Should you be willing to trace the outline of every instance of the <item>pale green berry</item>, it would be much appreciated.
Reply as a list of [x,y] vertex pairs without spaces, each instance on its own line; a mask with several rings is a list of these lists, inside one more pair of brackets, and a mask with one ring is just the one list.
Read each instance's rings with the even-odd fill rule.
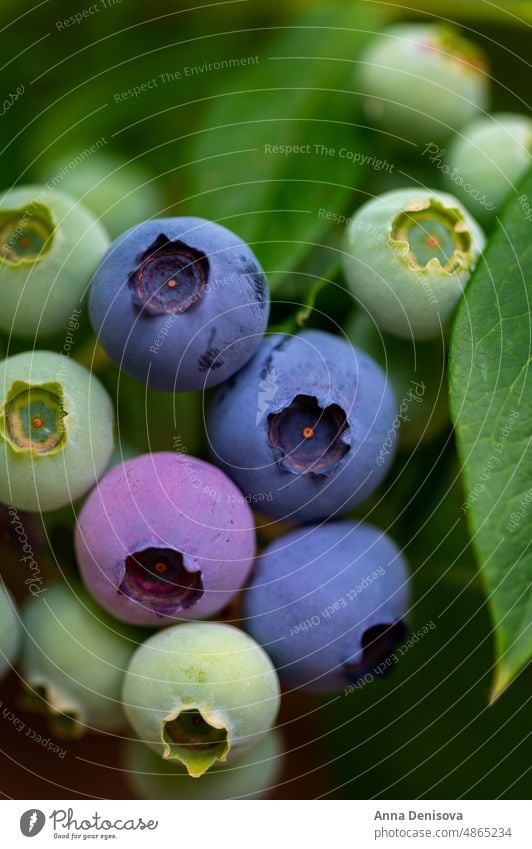
[[466,205],[479,219],[487,220],[496,213],[509,193],[516,190],[516,185],[531,164],[532,142],[532,119],[525,115],[496,113],[491,116],[480,118],[465,127],[461,134],[456,135],[449,147],[445,171],[448,185],[458,194]]
[[408,141],[440,141],[488,106],[488,64],[483,51],[454,28],[444,24],[416,24],[406,23],[392,26],[373,41],[357,67],[356,87],[365,96],[367,113],[371,120],[390,134],[395,134]]
[[407,338],[427,339],[442,335],[484,247],[485,239],[480,227],[457,199],[445,193],[423,189],[407,188],[386,193],[365,203],[354,215],[346,232],[343,262],[346,278],[352,293],[378,325],[396,335]]
[[41,593],[30,600],[23,610],[22,619],[25,631],[21,661],[21,671],[25,686],[25,707],[45,713],[51,728],[58,736],[79,737],[90,730],[118,731],[126,725],[120,697],[124,672],[139,641],[138,631],[119,623],[102,610],[77,582],[69,585],[61,582],[44,588]]
[[18,615],[15,609],[10,597],[0,584],[0,679],[7,673],[18,656],[21,642],[21,637],[22,631]]
[[273,790],[280,776],[284,758],[281,736],[277,729],[271,729],[252,750],[247,752],[232,764],[215,764],[199,781],[190,777],[185,767],[174,761],[163,760],[139,741],[129,741],[126,750],[126,774],[137,794],[143,799],[180,800],[210,800],[247,798],[261,798]]
[[82,366],[70,358],[48,351],[29,351],[0,361],[0,501],[26,511],[49,511],[69,504],[89,490],[106,468],[112,453],[114,412],[110,398],[98,379]]
[[126,714],[137,736],[165,759],[177,761],[185,766],[191,776],[198,778],[218,762],[231,762],[253,748],[273,725],[279,706],[279,685],[277,675],[270,660],[262,648],[247,634],[227,624],[193,622],[167,628],[148,639],[134,654],[124,680],[123,701]]
[[2,303],[0,314],[0,329],[17,336],[34,338],[64,330],[73,311],[78,308],[87,290],[92,275],[109,244],[109,239],[104,229],[84,206],[70,197],[45,186],[30,185],[10,189],[0,197],[0,284]]

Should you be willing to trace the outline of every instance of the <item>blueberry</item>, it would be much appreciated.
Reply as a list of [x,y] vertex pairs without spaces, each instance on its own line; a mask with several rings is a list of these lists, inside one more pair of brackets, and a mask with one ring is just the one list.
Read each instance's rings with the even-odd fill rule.
[[484,235],[476,222],[457,199],[445,193],[416,188],[409,188],[388,192],[365,203],[354,215],[346,233],[343,262],[346,278],[352,292],[374,321],[389,332],[405,338],[430,339],[442,334],[474,269],[485,243]]
[[231,381],[217,390],[209,413],[208,434],[214,459],[236,482],[253,506],[269,516],[295,521],[310,521],[347,511],[370,495],[385,475],[394,453],[393,448],[385,455],[380,450],[392,430],[396,407],[384,374],[373,360],[338,337],[320,331],[308,330],[295,336],[278,335],[267,338],[252,361]]
[[120,464],[109,471],[90,495],[79,514],[75,537],[78,560],[87,587],[104,608],[122,620],[145,625],[162,626],[176,619],[203,618],[214,614],[230,601],[246,582],[255,552],[255,529],[250,508],[235,486],[219,469],[193,457],[157,451]]
[[126,715],[139,738],[164,758],[184,764],[190,776],[199,777],[218,762],[232,762],[258,744],[274,722],[279,704],[279,686],[277,676],[267,655],[247,634],[227,624],[193,622],[164,629],[145,641],[134,654],[124,679],[123,702]]
[[21,670],[26,688],[25,701],[27,708],[46,713],[50,727],[58,736],[79,737],[88,730],[118,731],[125,726],[125,719],[120,699],[123,676],[131,657],[139,642],[137,631],[118,623],[101,610],[83,588],[76,583],[68,585],[62,582],[45,588],[42,594],[31,599],[23,610],[22,619],[25,632],[21,661]]
[[0,285],[2,292],[2,309],[0,313],[0,329],[18,336],[34,338],[66,329],[67,323],[74,309],[78,308],[88,286],[91,276],[109,243],[107,233],[82,204],[63,194],[43,186],[32,185],[12,189],[4,193],[0,199]]
[[460,135],[456,135],[449,147],[446,172],[448,185],[460,196],[467,207],[481,220],[488,220],[499,210],[506,197],[516,186],[530,164],[532,149],[532,121],[527,115],[496,113],[490,116],[479,118],[466,126]]
[[243,366],[258,348],[267,325],[269,310],[269,296],[267,282],[256,258],[246,244],[224,227],[200,218],[168,218],[149,221],[132,228],[110,246],[96,273],[90,294],[90,315],[96,334],[111,358],[126,372],[156,389],[175,392],[206,388],[223,382]]
[[252,750],[245,753],[233,764],[221,764],[213,766],[198,782],[190,777],[185,767],[174,761],[165,761],[140,742],[131,740],[126,749],[126,759],[127,777],[138,795],[144,799],[192,800],[196,799],[205,800],[261,798],[274,788],[282,769],[283,755],[281,735],[276,729],[271,729]]
[[298,529],[284,535],[268,546],[259,559],[244,597],[243,614],[246,618],[246,629],[268,652],[284,684],[312,691],[333,691],[386,674],[393,667],[395,651],[407,636],[406,616],[408,609],[408,570],[400,551],[385,533],[368,524],[343,521]]
[[48,511],[69,504],[89,490],[106,467],[112,453],[114,415],[111,400],[99,380],[73,359],[48,351],[31,351],[13,356],[0,363],[0,501],[28,511]]
[[112,237],[117,237],[127,229],[152,216],[159,214],[165,205],[164,199],[152,177],[141,165],[106,150],[100,150],[80,162],[77,158],[80,152],[72,149],[49,161],[45,167],[43,177],[45,182],[60,177],[62,189],[81,201],[99,220]]
[[0,679],[4,677],[18,657],[21,643],[22,631],[18,615],[13,604],[10,597],[0,584]]
[[357,67],[356,87],[365,95],[368,117],[387,132],[410,141],[434,142],[439,141],[487,108],[489,68],[483,51],[454,28],[444,24],[417,24],[405,23],[391,27],[375,39]]

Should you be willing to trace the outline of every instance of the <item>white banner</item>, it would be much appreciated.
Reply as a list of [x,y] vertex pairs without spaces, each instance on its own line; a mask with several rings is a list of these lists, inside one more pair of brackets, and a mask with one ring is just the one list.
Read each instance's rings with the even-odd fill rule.
[[190,849],[241,849],[308,847],[352,849],[363,847],[408,847],[412,849],[458,847],[530,849],[531,839],[528,804],[520,801],[359,801],[210,801],[83,801],[2,801],[0,811],[2,825],[1,845],[7,849],[22,846],[35,848],[62,845],[66,840],[81,845],[96,845],[172,849],[179,847]]

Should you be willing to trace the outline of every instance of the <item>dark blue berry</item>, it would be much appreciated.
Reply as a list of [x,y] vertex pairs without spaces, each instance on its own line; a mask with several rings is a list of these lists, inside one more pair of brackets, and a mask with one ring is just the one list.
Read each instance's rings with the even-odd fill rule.
[[266,339],[252,361],[228,383],[217,390],[210,410],[208,432],[213,460],[231,476],[252,504],[260,505],[260,510],[269,515],[294,521],[312,521],[348,511],[371,494],[385,475],[394,454],[396,405],[384,373],[368,355],[330,333],[308,330],[296,336],[278,335]]
[[265,550],[259,559],[244,597],[245,629],[268,651],[284,684],[314,691],[330,691],[368,682],[387,675],[393,668],[408,633],[406,621],[409,593],[409,577],[405,560],[391,539],[383,532],[368,524],[343,521],[297,529],[279,538]]
[[196,218],[168,218],[148,221],[129,230],[111,245],[96,273],[90,293],[90,317],[99,340],[111,358],[127,373],[157,389],[167,391],[185,391],[206,388],[221,383],[241,368],[258,348],[267,325],[269,310],[268,286],[260,265],[249,247],[226,228],[207,220]]

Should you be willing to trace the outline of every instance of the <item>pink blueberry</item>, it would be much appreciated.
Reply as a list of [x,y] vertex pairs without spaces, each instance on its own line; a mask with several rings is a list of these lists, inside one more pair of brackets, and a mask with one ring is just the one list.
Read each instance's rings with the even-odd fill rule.
[[88,589],[103,607],[121,620],[151,626],[159,626],[185,619],[200,619],[211,616],[223,608],[244,585],[250,571],[255,551],[255,530],[252,513],[243,495],[224,473],[210,464],[190,456],[167,452],[143,455],[116,466],[103,477],[89,496],[79,515],[76,531],[76,550],[82,575]]

